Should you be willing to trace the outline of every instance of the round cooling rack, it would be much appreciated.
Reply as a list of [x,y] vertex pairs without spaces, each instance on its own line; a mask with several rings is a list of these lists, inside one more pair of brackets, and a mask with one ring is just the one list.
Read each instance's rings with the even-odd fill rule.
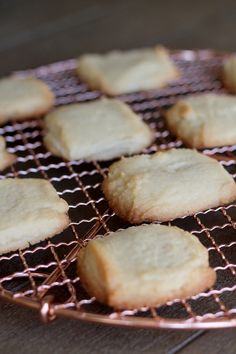
[[[0,179],[11,177],[32,177],[45,178],[53,184],[57,191],[69,204],[70,225],[63,233],[24,250],[0,256],[0,297],[37,310],[45,322],[58,316],[62,316],[112,325],[121,325],[135,327],[188,329],[205,328],[219,328],[236,326],[236,203],[200,212],[190,217],[185,217],[171,221],[170,224],[178,226],[196,235],[208,250],[210,263],[217,273],[217,281],[215,287],[184,300],[177,299],[159,307],[118,311],[100,304],[85,292],[76,273],[76,255],[87,240],[101,234],[128,226],[110,210],[100,188],[103,179],[107,172],[110,163],[74,161],[66,161],[52,156],[42,145],[43,120],[31,120],[29,121],[8,123],[0,128],[0,134],[5,137],[9,152],[17,154],[17,163],[0,175]],[[182,147],[182,142],[174,138],[166,128],[163,118],[163,110],[185,95],[211,91],[218,92],[226,92],[219,79],[220,68],[227,54],[221,54],[208,50],[202,51],[172,51],[172,56],[183,76],[166,88],[147,92],[141,92],[119,96],[120,99],[128,103],[156,132],[155,144],[143,151],[149,153],[174,147]],[[57,105],[93,100],[102,95],[97,91],[90,91],[86,85],[81,83],[75,73],[76,60],[69,60],[30,70],[14,73],[21,76],[37,76],[49,84],[57,96]],[[236,178],[236,145],[202,150],[204,153],[215,158]]]

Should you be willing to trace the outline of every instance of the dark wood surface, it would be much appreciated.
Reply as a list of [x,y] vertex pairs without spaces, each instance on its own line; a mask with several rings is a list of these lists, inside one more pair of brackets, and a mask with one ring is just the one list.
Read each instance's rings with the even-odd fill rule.
[[[74,57],[84,52],[104,51],[116,48],[126,48],[147,46],[160,43],[172,48],[211,48],[236,51],[235,35],[236,31],[236,0],[225,0],[224,3],[214,0],[181,0],[177,1],[167,0],[163,1],[149,0],[121,0],[117,1],[101,0],[68,0],[64,1],[54,0],[0,0],[0,76],[6,75],[14,70],[32,67],[51,62]],[[124,353],[210,353],[236,353],[236,341],[235,330],[205,331],[194,331],[188,332],[117,328],[86,323],[65,319],[59,319],[47,325],[41,323],[38,315],[32,311],[0,301],[0,353]]]

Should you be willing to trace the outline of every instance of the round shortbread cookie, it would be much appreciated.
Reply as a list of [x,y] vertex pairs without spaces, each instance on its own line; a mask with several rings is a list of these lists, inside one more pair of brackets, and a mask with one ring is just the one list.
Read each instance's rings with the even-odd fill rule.
[[44,114],[50,110],[54,104],[55,98],[53,93],[47,85],[42,81],[38,79],[34,78],[26,78],[10,77],[8,78],[4,78],[0,80],[0,124],[4,123],[11,120],[20,120],[32,118],[37,117]]
[[176,227],[151,224],[132,227],[89,241],[87,245],[79,251],[77,267],[82,284],[91,296],[95,296],[98,301],[119,309],[126,308],[139,308],[143,306],[156,306],[175,299],[184,299],[205,290],[214,284],[216,277],[215,271],[209,267],[208,254],[207,250],[195,236]]
[[227,59],[223,65],[222,72],[222,80],[224,84],[231,92],[235,94],[236,92],[236,57],[234,54]]
[[79,77],[93,89],[98,89],[110,95],[115,95],[133,92],[143,90],[157,89],[166,85],[171,81],[176,80],[180,75],[179,71],[171,59],[168,52],[165,48],[158,46],[151,48],[136,49],[127,51],[114,51],[104,54],[86,54],[81,56],[78,60],[78,70]]
[[172,133],[184,142],[188,146],[196,148],[212,147],[236,144],[236,97],[231,95],[210,93],[208,94],[198,94],[179,101],[171,108],[167,112],[165,117],[168,127]]
[[154,133],[128,105],[116,99],[101,98],[95,101],[68,105],[63,107],[58,108],[48,114],[45,120],[46,131],[44,142],[49,151],[56,155],[64,158],[70,160],[84,159],[85,161],[100,160],[107,160],[119,157],[125,154],[133,154],[142,151],[145,147],[149,146],[154,139]]
[[16,156],[15,155],[10,153],[6,150],[6,145],[5,140],[1,135],[0,137],[0,171],[1,171],[13,164],[16,160]]
[[59,233],[67,227],[70,221],[67,212],[69,208],[68,204],[64,199],[60,198],[51,183],[46,180],[37,178],[14,178],[0,180],[0,254],[25,248],[40,241]]
[[186,215],[191,215],[196,212],[228,203],[236,199],[236,185],[234,180],[218,161],[190,149],[173,149],[163,152],[159,152],[152,155],[141,155],[127,158],[123,158],[110,166],[108,175],[103,182],[102,186],[105,196],[113,210],[122,218],[132,223],[141,223],[144,221],[166,221]]

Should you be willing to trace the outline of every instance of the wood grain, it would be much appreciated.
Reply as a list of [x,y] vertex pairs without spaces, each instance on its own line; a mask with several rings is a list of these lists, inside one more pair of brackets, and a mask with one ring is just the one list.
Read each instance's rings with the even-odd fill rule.
[[201,353],[214,354],[220,354],[224,353],[231,354],[235,354],[236,350],[235,329],[229,329],[227,330],[222,330],[204,333],[203,335],[189,345],[180,350],[179,353],[184,354],[197,354]]
[[40,322],[38,314],[30,310],[5,303],[0,301],[0,352],[5,353],[32,354],[32,349],[34,353],[55,353],[59,354],[66,353],[80,353],[84,354],[97,353],[109,354],[148,353],[166,353],[176,346],[178,346],[188,338],[195,337],[197,332],[160,331],[141,329],[131,329],[98,325],[65,319],[58,319],[51,323],[45,325]]
[[116,48],[125,48],[145,46],[161,43],[173,48],[202,48],[211,47],[222,50],[235,50],[236,46],[233,34],[236,26],[234,16],[236,6],[234,0],[225,0],[223,8],[213,0],[208,0],[207,3],[203,0],[194,1],[180,0],[176,2],[169,0],[164,1],[146,0],[123,0],[117,1],[102,0],[98,1],[94,0],[83,1],[69,0],[65,2],[53,0],[32,1],[28,0],[23,1],[3,0],[0,3],[0,18],[1,22],[0,41],[0,75],[6,74],[13,70],[37,66],[43,64],[76,56],[84,52],[92,52],[97,51],[102,52]]

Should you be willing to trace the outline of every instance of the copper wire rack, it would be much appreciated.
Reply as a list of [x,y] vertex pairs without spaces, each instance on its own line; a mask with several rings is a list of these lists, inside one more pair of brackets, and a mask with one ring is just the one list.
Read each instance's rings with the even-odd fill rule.
[[[9,152],[17,154],[17,163],[0,175],[1,180],[9,177],[28,178],[44,178],[50,181],[59,193],[69,204],[70,225],[64,232],[52,238],[23,250],[0,256],[0,297],[37,310],[45,322],[59,316],[66,316],[71,318],[107,324],[137,327],[187,329],[200,328],[219,328],[236,326],[236,205],[232,204],[200,212],[190,217],[185,217],[169,222],[195,234],[208,249],[211,266],[217,271],[217,282],[213,288],[184,300],[177,299],[158,307],[118,311],[100,304],[85,292],[76,273],[76,254],[87,241],[98,234],[102,234],[129,226],[110,210],[101,190],[101,182],[106,174],[110,163],[85,163],[81,160],[75,161],[66,161],[55,157],[45,149],[42,142],[43,128],[43,119],[8,123],[0,128],[0,134],[5,136]],[[142,92],[119,96],[120,99],[128,103],[156,132],[156,139],[153,145],[144,151],[149,153],[174,147],[181,147],[182,143],[170,134],[165,125],[163,118],[163,110],[185,95],[208,91],[225,92],[219,79],[220,68],[226,54],[218,54],[210,50],[202,51],[177,51],[172,53],[173,59],[182,72],[182,78],[166,88],[148,92]],[[57,105],[86,101],[96,99],[101,93],[89,90],[87,86],[80,82],[75,72],[76,60],[68,60],[30,70],[14,73],[21,76],[37,76],[49,84],[57,96]],[[219,160],[232,176],[236,178],[236,145],[203,150],[204,153]]]

